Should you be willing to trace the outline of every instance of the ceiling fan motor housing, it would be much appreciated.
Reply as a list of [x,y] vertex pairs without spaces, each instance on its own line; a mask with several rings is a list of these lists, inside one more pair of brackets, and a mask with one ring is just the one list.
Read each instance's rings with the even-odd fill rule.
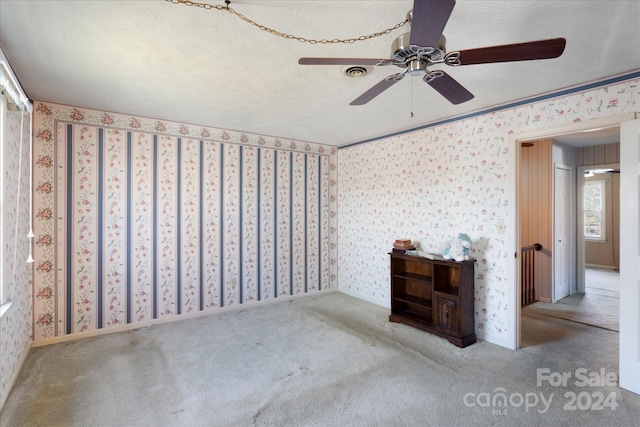
[[[391,59],[408,67],[412,59],[429,60],[433,57],[433,61],[441,61],[446,51],[446,39],[444,35],[441,35],[437,46],[416,46],[410,44],[410,31],[401,35],[394,40],[391,51]],[[401,64],[395,64],[401,66]]]

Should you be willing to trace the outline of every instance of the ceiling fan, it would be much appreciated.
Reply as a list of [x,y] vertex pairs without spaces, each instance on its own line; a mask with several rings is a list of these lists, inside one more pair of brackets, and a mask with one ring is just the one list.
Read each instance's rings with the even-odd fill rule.
[[453,66],[557,58],[563,53],[566,43],[565,38],[560,38],[447,52],[445,46],[446,40],[442,33],[455,5],[455,0],[414,0],[413,10],[407,15],[411,22],[411,31],[400,36],[393,42],[391,59],[335,58],[302,57],[297,62],[302,65],[367,65],[380,66],[393,65],[406,69],[403,72],[389,75],[350,103],[350,105],[362,105],[367,103],[407,75],[423,75],[423,80],[453,104],[459,104],[470,100],[475,96],[448,74],[441,70],[429,70],[428,67],[435,64],[444,64]]

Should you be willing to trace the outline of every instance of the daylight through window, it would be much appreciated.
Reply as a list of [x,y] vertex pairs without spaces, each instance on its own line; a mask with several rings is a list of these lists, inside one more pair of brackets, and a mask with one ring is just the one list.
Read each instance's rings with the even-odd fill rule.
[[586,181],[584,187],[584,235],[586,239],[603,241],[606,240],[605,227],[606,222],[605,213],[605,180],[594,180],[592,181]]

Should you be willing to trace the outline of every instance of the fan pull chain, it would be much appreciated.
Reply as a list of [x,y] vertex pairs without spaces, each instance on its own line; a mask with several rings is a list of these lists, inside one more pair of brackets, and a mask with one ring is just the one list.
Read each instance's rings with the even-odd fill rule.
[[410,117],[412,118],[414,117],[413,108],[413,80],[410,75],[410,78]]

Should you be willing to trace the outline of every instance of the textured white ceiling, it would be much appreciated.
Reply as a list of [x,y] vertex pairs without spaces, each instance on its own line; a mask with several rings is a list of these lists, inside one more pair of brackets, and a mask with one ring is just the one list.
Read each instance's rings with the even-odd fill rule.
[[597,129],[567,134],[552,138],[555,142],[559,142],[572,147],[585,147],[597,145],[602,145],[616,143],[620,142],[620,126],[613,126],[607,128]]
[[[376,67],[370,75],[356,79],[341,75],[342,66],[301,66],[296,61],[302,56],[388,58],[394,38],[410,29],[408,25],[389,34],[353,44],[309,44],[280,38],[249,25],[228,12],[202,9],[163,1],[106,0],[102,1],[26,1],[0,0],[0,42],[27,94],[33,99],[306,141],[341,146],[421,126],[425,124],[548,92],[640,69],[640,1],[522,1],[458,0],[445,30],[448,51],[560,37],[568,39],[564,54],[556,59],[447,68],[447,72],[476,96],[473,100],[454,106],[418,78],[406,78],[364,106],[348,106],[350,102],[386,76],[401,70],[395,67]],[[377,32],[404,20],[413,0],[339,1],[308,0],[282,1],[233,0],[230,7],[258,23],[297,36],[320,39],[348,38]],[[213,5],[224,5],[224,1],[201,0]]]

